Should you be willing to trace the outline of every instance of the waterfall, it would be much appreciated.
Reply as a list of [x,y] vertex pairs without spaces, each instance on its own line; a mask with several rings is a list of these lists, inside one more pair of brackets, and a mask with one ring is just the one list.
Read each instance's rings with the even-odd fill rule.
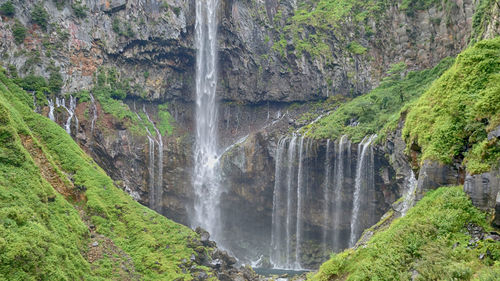
[[92,104],[92,110],[93,116],[91,122],[91,132],[93,136],[95,125],[95,123],[97,119],[97,108],[94,97],[91,93],[90,96],[90,97]]
[[326,253],[328,230],[329,223],[330,205],[330,173],[331,169],[330,152],[330,141],[328,138],[326,146],[325,161],[324,167],[325,165],[325,174],[323,186],[323,195],[324,199],[323,212],[323,222],[324,226],[322,236],[323,253]]
[[415,199],[416,195],[415,193],[417,186],[418,181],[417,180],[413,171],[411,171],[410,176],[407,180],[406,185],[405,193],[403,196],[403,202],[401,212],[401,216],[405,216],[408,210],[413,206]]
[[275,179],[273,195],[273,206],[270,261],[275,268],[290,269],[302,269],[301,260],[303,236],[303,216],[305,204],[305,197],[308,186],[308,177],[306,159],[310,152],[313,140],[300,137],[294,134],[291,138],[283,138],[278,141],[275,157]]
[[275,156],[275,178],[273,196],[272,228],[271,241],[271,247],[270,260],[271,264],[277,267],[285,267],[283,261],[284,255],[283,257],[282,223],[281,217],[279,213],[282,207],[283,203],[283,192],[281,184],[282,183],[281,178],[284,160],[284,154],[286,143],[288,138],[284,137],[279,140],[277,146]]
[[[342,195],[345,190],[344,185],[344,176],[350,176],[351,147],[351,143],[348,138],[347,135],[343,135],[338,143],[338,150],[336,156],[335,174],[334,191],[333,200],[334,198],[334,215],[333,222],[334,226],[333,239],[332,243],[333,243],[334,250],[338,251],[338,250],[342,249],[344,245],[341,245],[340,240],[340,233],[339,229],[341,222],[341,218],[340,214],[342,211]],[[346,175],[344,172],[350,172]],[[347,161],[347,165],[343,164]]]
[[[163,183],[163,144],[162,137],[161,133],[152,120],[147,112],[144,103],[143,106],[143,111],[146,116],[148,120],[153,126],[157,135],[155,140],[148,129],[148,135],[150,150],[150,161],[149,165],[150,179],[150,189],[149,193],[150,201],[150,208],[160,213],[161,213],[162,209]],[[155,142],[158,146],[158,157],[156,167],[159,169],[156,173],[156,180],[154,171],[155,167],[154,156],[155,151],[154,146]]]
[[[73,98],[73,96],[70,96],[70,99],[69,108],[65,106],[65,104],[62,105],[67,111],[69,115],[65,125],[65,129],[67,133],[71,135],[71,122],[75,114],[76,102],[76,98]],[[75,120],[77,120],[76,117]],[[77,123],[79,122],[77,121],[76,121]]]
[[[296,232],[295,255],[295,261],[294,268],[299,269],[301,268],[300,261],[300,245],[302,241],[302,227],[303,221],[302,217],[303,211],[303,199],[304,201],[303,195],[305,186],[304,177],[304,148],[303,150],[304,144],[304,136],[302,136],[300,140],[299,156],[299,160],[298,165],[299,163],[297,178],[297,198],[296,221]],[[306,157],[308,150],[309,145],[306,145]]]
[[50,120],[55,121],[54,112],[54,101],[51,99],[49,99],[48,102],[49,107],[49,111],[48,116]]
[[371,143],[375,139],[376,135],[371,135],[370,137],[366,136],[358,145],[358,152],[356,174],[354,191],[353,206],[351,220],[350,247],[354,246],[355,242],[359,238],[361,227],[359,221],[359,215],[361,204],[364,203],[361,197],[363,196],[362,192],[367,192],[368,188],[373,188],[373,156]]
[[194,226],[199,225],[211,232],[213,237],[217,240],[217,229],[219,218],[220,181],[218,169],[219,165],[217,150],[217,113],[218,109],[216,99],[217,71],[216,67],[217,51],[217,20],[216,13],[218,0],[196,0],[195,42],[197,51],[196,60],[196,112],[195,116],[196,132],[194,152],[194,163],[193,185],[195,193],[194,211],[195,210]]
[[293,179],[295,174],[293,172],[295,157],[296,141],[297,137],[294,135],[291,140],[289,144],[288,151],[288,160],[287,158],[288,163],[287,178],[287,193],[286,199],[287,197],[286,220],[286,264],[288,267],[291,263],[290,257],[291,255],[291,239],[292,215],[292,205]]
[[[76,103],[76,97],[74,97],[70,95],[69,109],[66,105],[65,99],[63,98],[60,99],[56,97],[56,100],[55,107],[62,107],[67,111],[68,115],[68,117],[66,121],[64,126],[67,133],[71,135],[71,123],[74,117],[75,121],[75,126],[78,130],[78,121],[79,123],[77,116],[75,115]],[[55,121],[54,114],[54,104],[51,99],[50,101],[49,99],[49,118],[53,121]]]

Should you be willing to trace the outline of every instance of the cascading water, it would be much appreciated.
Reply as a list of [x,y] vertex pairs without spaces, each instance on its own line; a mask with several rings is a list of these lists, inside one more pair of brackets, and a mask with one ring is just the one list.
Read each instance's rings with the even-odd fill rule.
[[54,110],[54,101],[51,99],[49,99],[48,102],[49,107],[49,111],[48,116],[50,120],[55,121]]
[[417,194],[415,194],[418,182],[413,171],[411,171],[410,175],[411,176],[407,179],[405,192],[403,196],[403,202],[401,210],[401,216],[405,216],[407,212],[413,205],[415,201],[416,195]]
[[323,212],[323,224],[322,243],[323,247],[322,248],[324,254],[328,250],[326,249],[327,245],[328,231],[329,226],[330,204],[330,199],[331,195],[330,186],[331,161],[330,156],[330,139],[328,139],[326,144],[325,163],[325,174],[323,186],[323,195],[324,199]]
[[218,169],[219,165],[219,158],[217,154],[217,109],[216,95],[217,73],[216,65],[217,53],[217,19],[216,15],[218,0],[196,0],[195,42],[197,51],[196,76],[196,134],[194,152],[194,165],[193,184],[195,195],[194,210],[195,210],[193,226],[201,226],[209,231],[216,240],[219,217],[220,182]]
[[342,210],[342,194],[345,190],[344,185],[344,176],[350,176],[351,147],[351,143],[348,138],[347,135],[343,135],[338,143],[338,148],[336,156],[335,174],[334,191],[333,200],[334,198],[334,206],[333,210],[334,214],[333,219],[334,230],[333,235],[333,246],[336,251],[342,249],[344,245],[341,245],[340,234],[338,229],[342,219],[340,215]]
[[286,217],[286,265],[288,268],[291,264],[291,245],[292,239],[291,239],[293,219],[292,214],[293,203],[292,199],[293,187],[295,175],[293,172],[294,168],[294,164],[296,156],[296,144],[297,136],[294,135],[291,140],[289,144],[288,151],[288,159],[287,182],[287,189],[286,196],[287,200]]
[[285,149],[288,138],[284,137],[279,140],[276,150],[275,159],[275,179],[273,195],[273,202],[272,225],[271,243],[270,262],[276,267],[285,267],[284,260],[286,257],[284,255],[284,249],[282,235],[282,221],[280,213],[283,208],[284,203],[282,183],[281,177],[284,166]]
[[95,123],[97,119],[97,107],[96,105],[94,96],[91,94],[90,93],[90,97],[92,105],[92,114],[93,114],[91,122],[91,132],[93,136],[95,125]]
[[[351,175],[351,143],[346,135],[342,136],[334,145],[330,140],[326,140],[326,151],[322,169],[324,177],[321,184],[314,176],[318,173],[316,159],[313,147],[313,140],[294,134],[278,141],[275,153],[275,170],[271,235],[271,246],[270,261],[275,269],[300,270],[309,263],[303,258],[308,255],[310,250],[305,248],[309,241],[318,239],[319,245],[325,254],[329,251],[337,252],[353,244],[364,228],[372,224],[374,192],[374,155],[372,145],[376,135],[366,137],[358,146],[356,176]],[[323,196],[324,202],[318,209],[305,207],[308,201],[315,199],[310,197],[316,193],[318,183],[323,187],[319,190]],[[319,214],[322,221],[323,230],[319,237],[311,236],[313,229],[307,220],[313,218]],[[350,214],[351,218],[344,218],[345,214]]]
[[[147,118],[149,123],[151,124],[155,130],[156,134],[156,139],[154,139],[148,129],[148,137],[150,148],[150,168],[149,166],[150,174],[150,187],[149,198],[150,202],[149,204],[152,209],[160,213],[161,213],[162,209],[163,183],[163,144],[162,137],[161,133],[152,120],[146,110],[145,105],[143,105],[143,111]],[[154,145],[155,142],[158,146],[158,158],[156,167],[159,169],[156,173],[156,179],[154,169],[155,169],[154,154],[155,152]]]
[[375,134],[370,136],[366,136],[358,145],[358,153],[356,173],[354,192],[353,205],[351,220],[350,247],[354,246],[355,243],[359,237],[362,228],[359,222],[359,215],[360,209],[363,199],[361,198],[368,189],[373,187],[373,155],[371,143],[376,138]]

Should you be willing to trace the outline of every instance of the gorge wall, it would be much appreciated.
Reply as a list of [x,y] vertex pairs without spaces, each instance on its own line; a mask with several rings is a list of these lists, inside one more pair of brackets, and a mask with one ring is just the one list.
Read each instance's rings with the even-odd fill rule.
[[[219,3],[219,62],[217,96],[220,101],[218,126],[220,151],[226,150],[222,162],[224,192],[220,206],[225,233],[223,244],[245,264],[261,258],[261,264],[288,267],[300,261],[298,267],[313,268],[326,259],[328,250],[340,250],[348,246],[352,236],[351,222],[360,150],[357,142],[339,148],[339,140],[311,140],[297,135],[293,146],[289,128],[296,129],[307,123],[301,117],[315,108],[312,102],[334,96],[353,97],[368,91],[376,86],[394,63],[405,62],[409,70],[430,68],[445,57],[456,55],[469,43],[473,29],[473,16],[482,1],[470,0],[443,1],[425,9],[405,10],[400,2],[383,1],[385,10],[363,20],[363,25],[355,24],[354,14],[347,16],[327,34],[326,51],[317,54],[311,49],[302,50],[300,44],[323,30],[308,26],[299,29],[293,16],[300,7],[295,1],[258,1],[226,0]],[[124,189],[138,201],[179,222],[189,225],[195,196],[191,181],[193,167],[195,68],[194,27],[195,1],[85,0],[80,4],[88,9],[85,18],[76,16],[70,3],[59,8],[51,1],[42,2],[49,16],[47,29],[32,21],[31,10],[40,1],[16,1],[16,18],[28,31],[22,43],[16,43],[12,30],[16,22],[11,18],[2,16],[0,24],[0,50],[5,68],[12,64],[21,77],[33,74],[47,77],[55,68],[63,76],[62,94],[50,93],[47,104],[38,98],[39,110],[63,126],[81,146]],[[359,229],[364,229],[377,221],[405,191],[411,173],[410,162],[403,153],[405,144],[396,132],[386,143],[371,145],[373,161],[373,192],[359,203],[370,208],[359,210]],[[466,175],[457,167],[445,167],[430,163],[417,171],[419,192],[444,184],[462,183]],[[98,95],[99,72],[112,70],[125,88],[125,98],[115,101],[123,106],[117,112],[104,97]],[[296,197],[275,203],[277,188],[288,188],[287,178],[293,174],[291,189],[296,195],[300,184],[301,208]],[[162,111],[168,111],[174,129],[168,133],[161,133]],[[273,243],[278,236],[288,240],[293,249],[283,254],[283,244]],[[326,201],[327,197],[343,207],[338,210]],[[66,95],[65,108],[55,100]],[[281,254],[273,257],[268,249],[276,249]],[[338,168],[340,154],[344,155],[342,169]],[[281,230],[273,229],[276,221],[281,221]],[[89,90],[90,96],[78,94],[81,90]],[[490,24],[489,30],[499,30],[498,25]],[[294,146],[294,162],[288,158]],[[325,220],[325,214],[340,220]],[[134,121],[145,128],[137,130]],[[341,183],[337,183],[340,173],[344,175]],[[287,215],[288,210],[294,210],[295,216]],[[287,229],[293,229],[293,234],[285,234]],[[471,184],[480,181],[467,178]],[[130,111],[133,117],[121,112]]]

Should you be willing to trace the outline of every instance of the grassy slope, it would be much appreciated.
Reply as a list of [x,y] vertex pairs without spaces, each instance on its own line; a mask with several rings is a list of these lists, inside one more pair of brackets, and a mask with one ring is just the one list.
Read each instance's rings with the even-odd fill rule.
[[[353,141],[360,141],[365,135],[377,133],[388,124],[397,124],[400,115],[399,112],[404,105],[416,99],[438,78],[448,69],[453,62],[453,58],[446,58],[434,68],[427,70],[411,72],[403,78],[399,78],[399,74],[396,73],[384,80],[379,87],[364,95],[360,96],[340,105],[335,112],[323,118],[312,126],[310,133],[312,137],[319,138],[330,138],[335,139],[344,134],[349,135]],[[352,121],[360,122],[357,126],[350,126]]]
[[[366,247],[361,247],[355,250],[349,249],[341,253],[333,255],[331,259],[322,265],[318,273],[310,277],[311,280],[410,280],[415,271],[419,273],[417,280],[500,280],[500,243],[493,240],[482,240],[469,246],[470,236],[465,227],[467,223],[473,223],[483,227],[489,229],[485,214],[475,208],[460,187],[447,187],[430,192],[408,212],[406,216],[395,220],[388,228],[377,233],[368,241]],[[480,254],[485,254],[484,259],[479,259]]]
[[408,147],[418,145],[422,152],[421,159],[434,159],[446,163],[451,163],[455,159],[460,159],[464,157],[469,172],[475,173],[487,171],[500,160],[500,143],[495,139],[487,141],[487,133],[500,125],[500,37],[490,40],[483,40],[461,53],[452,67],[432,85],[430,89],[413,104],[409,108],[403,134]]
[[[189,261],[194,251],[187,247],[190,239],[197,235],[186,227],[175,223],[138,204],[122,191],[115,187],[112,180],[86,155],[63,129],[48,119],[33,112],[30,106],[32,98],[8,79],[2,71],[0,75],[0,260],[0,280],[98,280],[111,278],[117,270],[110,257],[105,256],[92,265],[85,258],[88,250],[89,232],[81,214],[90,219],[87,223],[95,225],[97,232],[110,238],[115,244],[129,255],[137,272],[143,280],[173,280],[177,278],[191,279],[189,272],[184,274],[179,266],[184,258]],[[49,170],[37,167],[32,157],[21,140],[27,140],[42,154],[37,156],[46,160]],[[66,198],[54,190],[47,180],[61,183],[57,188],[64,193]],[[79,215],[78,209],[83,210]]]

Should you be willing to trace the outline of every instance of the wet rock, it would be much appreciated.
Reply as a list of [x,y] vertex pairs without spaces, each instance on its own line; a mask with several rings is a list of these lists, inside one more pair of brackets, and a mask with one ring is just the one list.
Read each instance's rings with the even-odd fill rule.
[[497,199],[497,195],[500,191],[500,175],[499,171],[491,171],[485,173],[474,175],[468,174],[465,179],[464,186],[464,190],[469,196],[471,200],[474,205],[482,210],[494,209],[496,204]]
[[427,191],[435,189],[442,186],[452,185],[456,185],[460,184],[460,180],[459,173],[458,169],[450,165],[443,164],[433,160],[425,160],[419,172],[418,179],[416,195],[417,193],[417,200],[420,200]]

